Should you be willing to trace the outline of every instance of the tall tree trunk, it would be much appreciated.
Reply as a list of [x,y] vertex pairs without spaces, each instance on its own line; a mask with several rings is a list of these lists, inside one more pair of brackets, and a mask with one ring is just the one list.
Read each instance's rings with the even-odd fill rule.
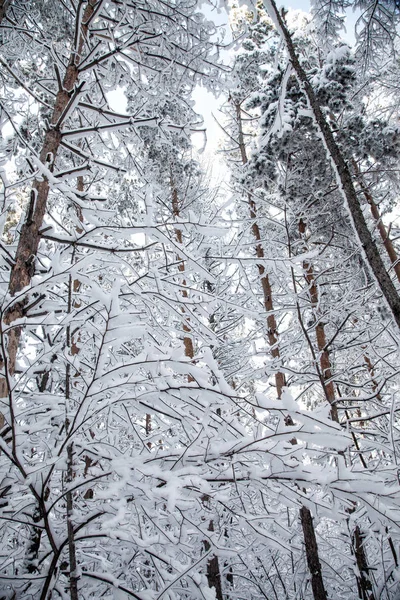
[[[12,0],[0,0],[0,26],[3,20],[6,16],[6,12]],[[0,377],[0,398],[3,398],[7,396],[8,392],[7,380],[3,377]],[[3,413],[0,412],[0,431],[2,430],[5,424],[5,419]],[[4,360],[0,358],[0,369],[4,369]]]
[[370,191],[366,185],[356,161],[352,159],[352,164],[356,179],[362,191],[364,196],[370,207],[371,213],[376,225],[386,251],[396,275],[397,279],[400,284],[400,265],[399,258],[395,249],[392,241],[389,236],[389,234],[383,222],[378,208]]
[[[68,555],[69,557],[69,591],[71,600],[79,600],[79,595],[78,586],[79,576],[77,570],[76,546],[73,519],[74,500],[72,491],[67,491],[66,496],[67,522]],[[79,308],[82,304],[72,296],[80,291],[81,283],[78,279],[72,280],[71,276],[69,280],[68,301],[68,313],[71,313],[73,308]],[[67,447],[67,470],[65,479],[65,483],[67,487],[71,486],[75,476],[74,467],[74,452],[73,441]],[[67,346],[72,356],[76,356],[79,352],[79,348],[77,344],[79,337],[77,333],[74,337],[71,332],[69,325],[66,332],[67,336]],[[66,380],[65,391],[66,399],[69,400],[71,395],[72,377],[76,377],[78,373],[71,374],[71,364],[68,361],[66,369]],[[92,463],[92,459],[87,455],[84,456],[85,464],[84,476],[86,477],[88,470]],[[77,178],[77,189],[80,193],[84,191],[84,181],[82,176]],[[84,495],[85,500],[93,498],[93,490],[89,488]],[[83,222],[83,217],[80,208],[77,208],[77,215],[80,222]],[[70,424],[68,418],[65,419],[65,430],[67,436]],[[72,254],[71,262],[75,263],[75,249]],[[79,227],[75,227],[78,234],[84,231]]]
[[[217,600],[223,600],[222,583],[219,562],[218,557],[214,555],[211,559],[208,560],[207,567],[207,578],[208,584],[210,588],[214,588]],[[203,540],[204,548],[206,552],[210,550],[211,547],[209,542],[207,540]],[[208,531],[213,532],[214,530],[214,523],[211,519],[208,526]],[[203,503],[206,504],[208,500],[208,496],[204,496]]]
[[327,595],[323,583],[321,564],[319,558],[318,548],[313,521],[310,511],[304,506],[300,510],[300,517],[303,531],[306,553],[308,567],[311,574],[311,583],[313,592],[314,600],[327,600]]
[[[306,551],[307,562],[311,576],[314,600],[327,600],[327,598],[324,586],[313,520],[310,510],[303,505],[300,511],[300,518],[303,530],[303,534]],[[264,303],[265,308],[268,314],[267,320],[268,326],[268,339],[272,356],[278,359],[280,358],[276,320],[273,311],[273,305],[272,290],[268,276],[263,265],[258,265],[258,269],[262,286]],[[261,241],[261,236],[259,227],[256,219],[257,215],[257,208],[252,194],[248,192],[248,200],[252,222],[252,230],[256,243],[255,249],[257,258],[264,258],[265,254]],[[235,103],[236,115],[236,119],[238,127],[238,142],[242,161],[245,166],[248,162],[244,138],[240,103]],[[275,375],[275,379],[278,399],[281,397],[283,387],[286,383],[284,372],[278,371]],[[293,425],[291,418],[287,421],[287,425]],[[296,445],[297,441],[294,437],[292,443]]]
[[[29,286],[35,270],[35,262],[40,240],[40,230],[46,210],[50,187],[47,178],[34,180],[24,223],[21,230],[15,257],[15,262],[11,270],[8,292],[13,297],[25,287]],[[57,93],[49,128],[45,135],[43,144],[40,154],[40,161],[45,164],[52,173],[61,140],[61,129],[62,123],[60,119],[70,99],[71,95],[78,80],[78,67],[88,30],[87,24],[91,17],[97,0],[88,0],[82,19],[81,32],[76,46],[72,51],[61,88]],[[6,366],[8,375],[14,375],[21,331],[21,327],[12,327],[8,334],[7,352],[8,356]],[[27,558],[27,569],[29,573],[35,573],[35,561],[38,555],[41,539],[41,530],[33,527]],[[23,316],[27,299],[14,304],[11,309],[4,317],[5,325],[11,325],[16,320]],[[0,382],[0,397],[6,397],[9,393],[6,377],[1,377]],[[4,18],[6,8],[11,3],[6,0],[0,0],[0,22]],[[43,516],[40,507],[36,507],[33,517],[33,522],[39,522]],[[71,582],[71,600],[78,600],[77,585]],[[68,508],[72,500],[67,493],[67,514],[73,511]],[[0,413],[0,429],[5,425],[4,415]],[[68,524],[68,539],[71,544],[70,521],[67,516]],[[4,368],[4,359],[0,363],[0,368]],[[78,9],[77,20],[81,17]]]
[[[179,218],[180,214],[179,198],[177,189],[171,173],[171,180],[172,202],[173,215],[175,218]],[[189,336],[184,336],[183,340],[185,351],[185,355],[191,359],[194,359],[194,348],[192,338]],[[189,319],[185,316],[183,318],[183,331],[190,334],[191,329],[189,323]],[[183,244],[182,232],[180,228],[175,228],[175,233],[176,239],[179,244]],[[182,279],[182,287],[181,294],[184,299],[188,298],[188,294],[186,288],[186,280]],[[178,255],[179,266],[178,264],[178,269],[181,273],[185,273],[185,265],[183,260]],[[182,313],[185,315],[185,310],[182,306]]]
[[11,3],[11,0],[0,0],[0,25],[5,17],[7,9]]
[[[69,576],[70,598],[72,600],[79,600],[78,589],[78,582],[79,578],[77,570],[76,548],[73,521],[73,494],[71,491],[67,491],[66,495],[67,515],[67,532],[68,542],[69,564]],[[67,475],[65,479],[66,485],[69,486],[72,484],[74,476],[73,465],[73,442],[67,446]]]
[[[331,407],[331,419],[339,424],[339,421],[335,390],[332,378],[333,373],[329,351],[326,346],[326,337],[325,324],[317,313],[319,304],[319,297],[318,288],[315,277],[313,265],[310,261],[306,260],[303,263],[304,275],[308,285],[308,289],[315,328],[321,375],[325,396]],[[360,528],[356,526],[351,542],[360,574],[357,578],[357,586],[363,595],[359,597],[364,600],[364,594],[368,592],[367,600],[374,600],[373,594],[371,593],[372,585],[368,577],[368,564]],[[299,222],[299,233],[301,238],[304,239],[306,228],[306,224],[302,218]],[[353,438],[356,448],[359,449],[357,439],[353,433]],[[347,512],[354,512],[355,507]]]
[[[315,328],[316,338],[319,355],[319,360],[325,396],[331,407],[331,417],[334,422],[339,422],[334,386],[332,379],[332,368],[329,353],[326,347],[326,339],[325,324],[316,313],[319,301],[318,294],[318,290],[315,278],[313,266],[310,261],[306,260],[303,263],[304,275],[308,285],[308,290]],[[299,222],[299,230],[300,236],[303,240],[306,230],[306,224],[302,218]]]
[[[267,313],[267,335],[272,357],[278,361],[280,360],[280,355],[277,325],[274,310],[272,290],[268,274],[262,264],[258,264],[257,267],[260,278],[263,294],[263,301],[265,309]],[[264,249],[261,242],[261,236],[259,226],[257,222],[257,207],[253,196],[250,192],[247,194],[250,216],[252,223],[251,228],[255,242],[255,250],[257,258],[263,259],[265,256]],[[241,110],[241,104],[235,101],[236,120],[238,128],[238,143],[241,156],[242,164],[246,165],[248,161],[244,137]],[[280,370],[275,373],[275,382],[278,399],[282,393],[282,388],[286,385],[285,374]]]
[[[39,232],[45,215],[50,187],[48,179],[44,177],[34,181],[25,220],[21,230],[15,257],[15,263],[11,271],[9,285],[9,294],[13,296],[29,285],[35,271],[35,261],[40,240]],[[61,118],[67,106],[79,76],[78,67],[88,31],[88,22],[94,11],[96,0],[89,0],[82,17],[81,33],[77,45],[72,51],[61,88],[56,95],[55,103],[49,129],[46,133],[40,155],[40,160],[52,173],[61,141]],[[19,327],[12,327],[8,335],[8,351],[7,370],[10,375],[14,374],[18,348],[21,331]],[[4,319],[7,325],[22,317],[27,300],[25,300],[14,304]],[[4,398],[8,393],[7,386],[3,380],[0,390]],[[78,9],[77,20],[81,17]]]
[[360,575],[357,579],[358,584],[359,596],[361,600],[376,600],[372,591],[372,585],[369,576],[369,571],[364,544],[364,539],[365,537],[362,533],[358,525],[357,524],[352,537],[353,547],[357,565]]
[[[311,575],[311,581],[314,599],[315,600],[327,600],[327,596],[324,585],[316,538],[313,519],[310,511],[307,507],[303,506],[300,510],[300,519],[302,527],[308,568]],[[292,268],[292,277],[295,293],[296,291],[296,285],[293,270]],[[321,375],[320,379],[326,394],[323,375]],[[313,357],[316,361],[315,351],[312,348]],[[301,319],[300,311],[298,306],[299,319]],[[300,322],[304,332],[305,331],[301,320]],[[291,443],[297,443],[296,439]]]
[[[223,600],[221,575],[218,557],[214,555],[207,563],[207,578],[209,587],[215,589],[216,596],[217,600]],[[179,218],[180,214],[179,198],[177,189],[173,177],[171,169],[171,183],[172,205],[172,211],[175,218]],[[193,360],[194,356],[194,347],[191,335],[184,335],[183,339],[185,352],[185,356]],[[186,314],[184,306],[182,306],[183,322],[182,328],[184,332],[188,334],[191,332],[190,321]],[[175,233],[176,239],[180,245],[183,243],[182,231],[179,227],[175,227]],[[183,288],[181,292],[183,298],[188,298],[188,293],[186,289],[186,280],[183,278],[182,283]],[[183,260],[178,256],[179,263],[178,268],[182,275],[185,271],[185,265]],[[210,520],[208,528],[210,532],[214,532],[214,522]],[[210,543],[205,539],[203,543],[206,551],[210,549]],[[202,501],[205,506],[208,501],[208,496],[203,496]],[[189,381],[193,380],[189,375]]]
[[328,155],[334,169],[337,174],[339,186],[348,209],[354,230],[367,262],[383,295],[397,325],[400,329],[400,297],[387,271],[376,244],[369,230],[360,206],[349,168],[335,140],[330,127],[322,111],[314,91],[305,71],[301,65],[288,29],[276,5],[275,0],[263,0],[267,11],[276,25],[285,43],[296,76],[306,95],[316,123],[322,135]]

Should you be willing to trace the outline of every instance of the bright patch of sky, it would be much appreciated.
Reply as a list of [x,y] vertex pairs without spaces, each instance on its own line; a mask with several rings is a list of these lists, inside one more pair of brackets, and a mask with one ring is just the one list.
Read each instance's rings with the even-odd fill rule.
[[121,87],[106,93],[107,100],[111,109],[115,111],[123,114],[127,114],[127,99],[125,95],[125,88]]

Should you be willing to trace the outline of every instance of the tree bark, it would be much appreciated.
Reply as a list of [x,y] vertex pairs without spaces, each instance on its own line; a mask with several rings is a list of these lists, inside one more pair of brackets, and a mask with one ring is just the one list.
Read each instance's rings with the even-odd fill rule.
[[[33,182],[31,194],[25,220],[21,230],[15,257],[15,262],[11,270],[8,293],[13,296],[29,285],[35,272],[35,260],[37,255],[40,239],[39,233],[45,215],[50,187],[47,179],[44,177]],[[72,51],[61,88],[57,93],[49,128],[45,136],[39,159],[52,173],[61,140],[61,126],[60,119],[78,80],[78,67],[84,44],[88,31],[88,22],[94,11],[96,0],[89,0],[83,15],[80,38],[76,48]],[[8,353],[7,368],[9,375],[14,374],[21,331],[20,327],[14,327],[9,330],[7,348]],[[5,325],[11,325],[13,321],[22,317],[27,299],[14,304],[4,317]],[[8,386],[5,378],[0,378],[0,398],[8,395]],[[4,424],[4,416],[0,414],[0,429]],[[0,367],[5,367],[3,362]],[[3,7],[8,3],[3,3]]]
[[[33,574],[37,572],[37,561],[41,542],[42,534],[42,528],[33,527],[30,538],[28,547],[28,551],[26,555],[25,562],[27,571],[29,574]],[[39,506],[36,506],[32,519],[33,523],[38,523],[42,520],[42,515]]]
[[355,175],[358,183],[362,191],[364,196],[370,207],[371,213],[376,225],[386,251],[396,275],[397,279],[400,284],[400,265],[399,258],[395,249],[392,241],[389,236],[389,234],[383,222],[377,206],[371,193],[363,180],[362,175],[356,161],[354,159],[352,163]]
[[7,9],[11,3],[11,0],[0,0],[0,25],[5,17]]
[[[48,180],[44,176],[43,179],[33,181],[30,200],[20,235],[16,252],[14,265],[11,270],[8,292],[13,297],[24,288],[30,285],[35,269],[35,262],[40,240],[40,230],[46,210],[48,196],[50,188]],[[57,93],[49,128],[45,135],[43,144],[40,154],[40,160],[52,173],[61,139],[61,127],[60,118],[69,101],[71,95],[78,80],[78,67],[88,29],[87,23],[94,12],[95,0],[89,0],[83,15],[80,37],[77,46],[71,54],[70,59],[63,81],[62,88]],[[8,374],[12,376],[15,372],[16,361],[21,331],[21,327],[12,327],[9,331],[8,336],[7,351],[8,355],[6,367]],[[35,560],[38,554],[41,540],[41,530],[34,527],[29,547],[28,562],[28,573],[35,573]],[[10,325],[17,319],[23,316],[27,299],[14,304],[4,317],[5,325]],[[0,377],[0,397],[5,398],[9,392],[6,377]],[[6,9],[10,3],[6,0],[0,0],[0,22],[4,18]],[[71,600],[78,600],[77,587],[72,581],[71,586]],[[39,506],[35,511],[33,518],[34,522],[39,521],[42,516]],[[5,423],[4,415],[0,412],[0,430]],[[68,537],[70,542],[70,522],[68,518]],[[68,504],[72,499],[67,497],[67,512],[69,511]],[[4,369],[4,361],[0,361],[0,367]]]
[[318,548],[312,516],[309,510],[303,506],[300,510],[300,515],[304,538],[308,566],[311,576],[311,581],[314,598],[314,600],[327,600],[327,595],[323,583],[320,560],[319,559]]
[[362,600],[375,600],[375,596],[372,592],[372,585],[369,579],[369,570],[364,546],[363,542],[365,537],[362,533],[358,525],[357,525],[354,531],[353,538],[353,546],[357,564],[360,575],[357,579],[359,591],[359,595]]
[[[280,358],[280,352],[278,342],[278,333],[276,320],[274,312],[272,290],[268,274],[262,264],[258,264],[257,267],[260,278],[263,294],[263,300],[265,309],[267,313],[267,335],[272,357],[278,361]],[[261,242],[261,235],[257,220],[257,206],[251,193],[247,193],[250,216],[252,222],[251,229],[256,243],[255,250],[257,258],[263,259],[265,256],[264,249]],[[241,156],[242,164],[246,165],[248,161],[244,138],[242,120],[240,103],[236,102],[235,105],[236,115],[236,119],[238,127],[238,143]],[[275,373],[275,382],[278,399],[282,397],[282,389],[286,384],[285,374],[280,370]]]
[[322,111],[314,91],[305,71],[301,65],[288,29],[276,5],[275,0],[264,0],[264,4],[271,17],[276,24],[285,43],[296,76],[306,95],[316,123],[322,135],[327,152],[338,178],[338,183],[347,206],[356,235],[360,245],[363,249],[366,260],[375,278],[376,283],[383,295],[397,325],[400,329],[400,297],[387,271],[376,244],[372,237],[362,212],[349,168],[335,140],[330,127]]
[[[326,347],[326,340],[325,323],[321,320],[316,312],[319,302],[318,288],[316,282],[312,263],[306,260],[303,263],[304,274],[309,288],[310,301],[314,316],[317,346],[319,353],[319,360],[325,396],[331,407],[331,419],[339,424],[339,419],[336,401],[336,395],[334,385],[332,379],[332,367],[329,352]],[[372,585],[368,578],[368,564],[364,546],[359,541],[361,538],[361,532],[360,527],[356,526],[351,542],[356,559],[360,574],[357,578],[357,584],[359,589],[364,589],[372,590]],[[306,225],[302,218],[299,222],[299,232],[301,237],[305,235]],[[357,439],[352,431],[352,436],[357,450],[359,450]],[[350,513],[355,511],[356,505],[350,509],[346,510]],[[362,453],[360,455],[364,467],[365,465]],[[368,600],[374,600],[372,593]],[[360,564],[366,567],[360,569]]]
[[[219,563],[218,556],[214,556],[207,562],[207,578],[209,587],[215,589],[216,596],[217,600],[223,600],[222,585]],[[211,547],[208,541],[204,540],[204,547],[207,552]],[[214,529],[214,524],[212,520],[209,523],[208,530],[212,532]]]
[[[317,310],[319,298],[318,297],[318,290],[316,282],[312,263],[306,260],[303,263],[304,275],[308,285],[308,289],[310,300],[311,308],[313,312],[317,345],[319,356],[319,360],[323,382],[325,396],[331,407],[331,417],[334,422],[339,422],[334,385],[332,379],[332,368],[329,353],[326,347],[326,341],[325,324],[318,316],[315,311]],[[302,218],[299,222],[299,232],[301,237],[304,237],[306,229],[306,224]]]
[[[0,0],[0,26],[3,20],[6,16],[6,12],[12,0]],[[0,376],[0,398],[6,397],[8,393],[6,378]],[[2,430],[5,424],[5,420],[4,415],[0,412],[0,430]],[[0,359],[0,369],[4,369],[4,360]]]
[[[172,206],[173,211],[173,215],[176,219],[180,216],[180,212],[178,192],[171,173]],[[185,355],[191,359],[194,359],[194,350],[193,341],[190,336],[184,336],[183,340],[185,351]],[[183,244],[182,232],[180,228],[175,228],[175,233],[176,239],[179,244]],[[191,329],[189,325],[189,321],[187,317],[184,317],[183,328],[184,332],[190,333]],[[177,269],[184,274],[185,268],[184,261],[178,255],[179,264]],[[184,278],[182,282],[183,288],[181,294],[183,298],[188,298],[188,294],[186,288],[186,282]],[[182,306],[182,313],[185,314],[185,310]]]
[[[67,530],[69,565],[69,591],[71,600],[79,600],[79,594],[78,585],[79,577],[77,571],[76,547],[73,520],[74,500],[72,491],[67,491],[66,496]],[[71,486],[75,476],[74,467],[74,454],[73,441],[67,447],[67,471],[65,479],[66,487]],[[73,308],[80,308],[80,302],[73,298],[72,293],[77,293],[81,286],[80,280],[69,278],[68,313],[70,314]],[[76,341],[79,341],[79,334],[77,334],[77,340],[71,335],[70,325],[66,329],[67,345],[72,356],[76,356],[80,351]],[[70,398],[72,383],[72,377],[76,377],[80,373],[71,374],[71,365],[67,362],[66,369],[65,396],[68,401]],[[93,460],[87,455],[84,456],[85,464],[84,476],[85,478]],[[83,177],[77,177],[77,188],[79,192],[84,192],[84,182]],[[93,490],[89,487],[84,494],[85,499],[93,499]],[[68,419],[65,420],[65,432],[68,433],[70,423]],[[80,222],[84,222],[80,208],[77,215]],[[71,261],[75,262],[75,253],[73,252]],[[77,234],[81,233],[82,229],[76,227]]]
[[[69,578],[70,596],[71,600],[79,600],[78,589],[78,583],[79,577],[77,572],[76,548],[73,521],[73,495],[71,491],[67,491],[66,495],[67,515],[67,533],[68,541],[69,563]],[[67,446],[67,454],[68,458],[67,467],[66,485],[68,486],[72,484],[74,476],[73,465],[73,442]]]

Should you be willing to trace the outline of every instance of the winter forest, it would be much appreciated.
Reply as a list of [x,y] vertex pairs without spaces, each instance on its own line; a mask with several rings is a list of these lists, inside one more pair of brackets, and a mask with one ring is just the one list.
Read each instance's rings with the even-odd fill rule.
[[0,0],[0,600],[400,600],[400,173],[400,6],[397,0],[312,0],[311,6],[282,5],[271,0]]

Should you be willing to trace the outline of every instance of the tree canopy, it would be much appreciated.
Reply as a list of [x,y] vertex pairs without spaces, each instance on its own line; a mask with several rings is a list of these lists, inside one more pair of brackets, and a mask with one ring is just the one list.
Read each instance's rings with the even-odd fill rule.
[[[125,599],[154,600],[396,600],[400,593],[400,398],[400,282],[398,204],[400,159],[398,28],[400,11],[396,1],[314,1],[308,13],[278,6],[274,0],[217,3],[185,0],[0,0],[0,600],[55,600]],[[213,175],[198,140],[207,140],[207,124],[192,97],[201,86],[213,94],[220,137],[213,150]],[[356,22],[351,45],[342,38],[350,10],[355,10]],[[226,16],[226,26],[214,17],[217,10]]]

